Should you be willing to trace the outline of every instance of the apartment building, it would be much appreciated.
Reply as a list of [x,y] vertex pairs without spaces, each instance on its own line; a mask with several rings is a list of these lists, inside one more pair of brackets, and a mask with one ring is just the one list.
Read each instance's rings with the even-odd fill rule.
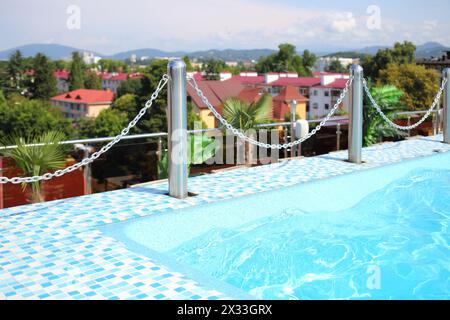
[[51,98],[50,100],[52,105],[60,109],[65,117],[73,119],[79,119],[85,117],[96,118],[101,111],[110,107],[114,98],[114,92],[107,90],[101,90],[80,89],[61,94]]

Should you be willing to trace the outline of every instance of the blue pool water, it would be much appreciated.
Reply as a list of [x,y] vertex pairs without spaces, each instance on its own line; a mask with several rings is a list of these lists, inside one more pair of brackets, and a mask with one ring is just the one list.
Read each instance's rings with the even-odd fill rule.
[[224,283],[240,292],[245,292],[256,298],[273,299],[450,299],[450,255],[448,226],[450,215],[450,154],[442,154],[435,156],[311,183],[301,184],[292,187],[183,210],[168,212],[104,227],[102,231],[122,241],[132,249],[179,268],[199,281],[219,286]]

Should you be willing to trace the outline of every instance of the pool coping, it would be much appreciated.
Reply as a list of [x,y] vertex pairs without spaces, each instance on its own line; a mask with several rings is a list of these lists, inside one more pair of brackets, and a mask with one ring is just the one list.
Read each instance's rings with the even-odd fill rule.
[[443,137],[439,135],[434,137],[416,138],[399,142],[379,144],[363,150],[364,165],[356,165],[346,162],[347,151],[341,151],[311,158],[301,158],[258,167],[244,168],[190,178],[190,190],[199,193],[198,197],[181,200],[163,196],[167,189],[167,182],[157,182],[123,190],[0,210],[0,299],[226,299],[231,296],[216,287],[211,287],[185,275],[174,267],[128,250],[124,245],[98,231],[99,226],[179,209],[285,187],[295,184],[309,182],[434,154],[435,149],[445,152],[450,152],[450,146],[439,142]]

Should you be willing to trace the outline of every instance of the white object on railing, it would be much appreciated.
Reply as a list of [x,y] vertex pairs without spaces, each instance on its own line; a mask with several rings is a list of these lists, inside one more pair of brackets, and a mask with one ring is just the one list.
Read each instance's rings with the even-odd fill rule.
[[5,177],[0,177],[0,184],[10,183],[15,184],[28,183],[51,179],[55,177],[59,177],[63,175],[74,171],[94,161],[120,141],[125,136],[129,133],[129,132],[145,114],[150,107],[151,107],[161,91],[167,83],[169,79],[166,73],[160,80],[156,89],[144,106],[135,117],[114,139],[104,146],[98,151],[93,153],[90,157],[86,158],[75,164],[60,170],[57,170],[52,173],[46,173],[40,176],[24,177],[15,177],[11,178]]
[[347,93],[352,82],[353,77],[350,77],[347,82],[336,103],[325,118],[309,133],[304,137],[300,139],[292,141],[288,143],[282,144],[271,144],[260,142],[250,137],[248,137],[242,132],[239,129],[235,128],[223,117],[220,114],[209,101],[202,91],[199,87],[196,81],[193,77],[190,77],[188,82],[191,86],[196,92],[203,102],[214,115],[226,129],[230,130],[233,134],[242,140],[257,146],[268,149],[284,149],[291,148],[300,144],[307,140],[317,133],[330,119],[334,114],[341,104]]
[[448,81],[448,78],[443,78],[440,89],[435,97],[431,107],[427,110],[425,114],[419,121],[412,125],[405,126],[401,126],[395,123],[386,116],[383,112],[380,107],[377,103],[372,95],[365,79],[363,81],[366,94],[370,101],[372,105],[384,120],[390,125],[398,130],[407,131],[417,128],[420,125],[429,117],[438,104]]
[[309,124],[307,120],[301,119],[302,120],[297,120],[295,123],[295,137],[296,139],[300,139],[306,136],[309,132]]

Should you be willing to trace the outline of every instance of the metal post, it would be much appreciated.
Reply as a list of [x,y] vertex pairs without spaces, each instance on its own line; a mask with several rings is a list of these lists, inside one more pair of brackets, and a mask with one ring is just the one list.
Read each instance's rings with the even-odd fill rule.
[[443,78],[448,80],[447,81],[443,95],[444,96],[443,103],[444,114],[443,117],[443,129],[444,143],[450,144],[450,68],[446,68],[443,72]]
[[185,199],[188,195],[187,183],[188,175],[187,164],[188,154],[187,131],[187,108],[186,85],[186,65],[182,60],[177,59],[169,62],[168,67],[168,74],[170,78],[169,82],[168,91],[168,152],[169,166],[168,170],[169,178],[169,195],[179,199]]
[[340,137],[342,133],[341,129],[341,125],[342,124],[338,123],[336,125],[336,150],[339,151],[340,151]]
[[358,164],[362,164],[362,151],[363,129],[363,68],[359,65],[353,64],[350,69],[350,73],[354,78],[351,87],[349,99],[350,106],[349,109],[349,144],[348,157],[350,162]]
[[[291,118],[291,142],[295,140],[296,138],[295,134],[295,130],[296,114],[297,102],[296,100],[292,100],[291,102],[290,100]],[[296,150],[295,146],[292,146],[291,149],[291,156],[292,158],[296,157]]]

